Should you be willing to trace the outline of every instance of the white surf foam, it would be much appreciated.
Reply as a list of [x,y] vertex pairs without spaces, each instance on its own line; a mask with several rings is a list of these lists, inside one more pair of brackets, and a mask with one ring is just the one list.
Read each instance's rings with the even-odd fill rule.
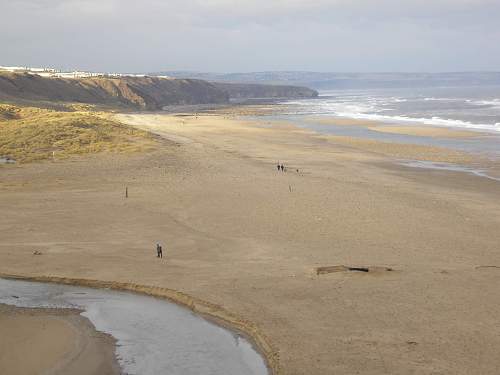
[[500,99],[493,99],[491,100],[486,100],[470,101],[471,104],[481,106],[487,106],[491,107],[500,108]]
[[[491,124],[481,123],[475,123],[468,121],[456,119],[444,118],[436,116],[430,117],[414,117],[402,115],[392,115],[388,114],[395,109],[386,107],[388,101],[395,102],[397,98],[384,98],[358,97],[357,100],[353,100],[345,101],[344,98],[334,99],[292,101],[285,103],[294,108],[293,114],[325,115],[348,118],[393,123],[419,124],[435,126],[458,128],[489,132],[500,132],[500,123]],[[500,106],[500,101],[495,100],[489,101],[480,101],[483,103],[496,103]],[[431,100],[451,100],[447,98],[424,98]]]

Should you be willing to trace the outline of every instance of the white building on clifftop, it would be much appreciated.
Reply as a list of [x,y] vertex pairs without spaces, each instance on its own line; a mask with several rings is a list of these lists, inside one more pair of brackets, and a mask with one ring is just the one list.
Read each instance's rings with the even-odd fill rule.
[[68,78],[71,79],[83,78],[102,77],[144,77],[147,75],[141,74],[131,74],[109,73],[94,72],[82,71],[74,70],[76,71],[65,71],[59,70],[52,68],[38,68],[28,67],[6,66],[0,66],[0,72],[4,71],[16,73],[22,73],[35,74],[44,77]]

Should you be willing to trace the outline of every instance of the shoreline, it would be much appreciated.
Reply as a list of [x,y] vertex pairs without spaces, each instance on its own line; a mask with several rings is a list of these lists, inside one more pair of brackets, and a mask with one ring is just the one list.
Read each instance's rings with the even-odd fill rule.
[[[372,138],[367,135],[348,135],[322,131],[313,127],[298,125],[298,118],[289,119],[283,118],[265,120],[272,127],[289,126],[296,130],[308,131],[315,135],[329,140],[338,145],[343,145],[354,148],[362,152],[379,154],[395,164],[410,167],[414,163],[422,163],[418,168],[422,169],[447,171],[472,174],[481,178],[486,178],[497,181],[500,179],[500,154],[493,154],[487,151],[482,152],[455,148],[448,145],[431,144],[427,145],[416,142],[412,137],[452,141],[464,141],[496,138],[500,147],[500,133],[463,128],[453,128],[435,125],[418,124],[390,123],[379,120],[364,120],[346,117],[332,116],[312,116],[304,115],[302,122],[306,124],[318,124],[326,127],[330,125],[337,127],[358,127],[381,134],[407,136],[406,141],[398,140]],[[261,122],[268,116],[272,116],[280,114],[267,114],[265,109],[262,119],[257,118],[255,114],[248,115],[244,108],[241,115],[235,115],[243,121]],[[448,168],[442,165],[435,168],[430,164],[449,164]],[[232,110],[238,113],[238,107]],[[492,168],[492,174],[487,173]]]
[[[491,128],[475,127],[473,126],[482,126],[486,124],[476,124],[472,123],[464,125],[449,125],[425,122],[427,120],[432,121],[432,119],[409,119],[405,120],[404,118],[374,118],[350,117],[346,115],[324,114],[308,116],[321,120],[322,118],[326,120],[332,118],[353,122],[358,122],[376,125],[377,124],[383,124],[389,126],[405,126],[410,128],[413,127],[424,127],[440,129],[447,129],[453,131],[478,133],[498,135],[499,131]],[[494,124],[486,125],[487,126],[495,126]]]
[[98,331],[89,319],[81,315],[81,310],[75,309],[18,307],[10,304],[0,304],[0,327],[2,331],[2,340],[0,344],[1,370],[13,375],[23,375],[44,373],[48,371],[55,374],[64,374],[69,373],[77,375],[120,375],[121,371],[116,355],[116,341],[111,335]]
[[[153,297],[166,300],[188,309],[203,318],[244,337],[249,341],[257,352],[262,356],[267,367],[270,375],[281,375],[282,373],[279,364],[279,356],[278,351],[273,348],[268,339],[253,323],[234,314],[215,304],[188,295],[182,292],[167,288],[109,281],[82,279],[77,279],[49,276],[36,276],[12,275],[0,273],[0,278],[11,280],[17,280],[87,287],[98,289],[109,289],[119,291],[124,291]],[[64,309],[53,309],[56,310],[66,310]]]
[[305,121],[325,125],[348,126],[362,126],[378,132],[383,132],[413,136],[441,137],[446,138],[474,138],[484,136],[496,136],[500,135],[498,132],[471,128],[446,126],[442,125],[433,125],[415,122],[413,123],[405,123],[401,121],[390,122],[382,120],[365,120],[352,117],[345,117],[330,115],[324,115],[320,116],[304,116]]
[[[188,134],[183,134],[182,129],[177,127],[182,123],[190,121],[194,118],[207,119],[222,119],[226,122],[237,122],[243,124],[249,129],[261,129],[264,122],[266,127],[283,130],[288,128],[291,132],[309,134],[314,138],[325,140],[335,146],[348,147],[365,154],[380,157],[395,165],[404,165],[409,168],[413,162],[423,162],[419,169],[433,170],[437,169],[446,172],[471,174],[479,178],[485,178],[497,181],[500,177],[500,158],[492,159],[485,155],[470,151],[437,144],[426,145],[412,142],[411,138],[412,128],[418,137],[441,138],[451,140],[475,140],[483,137],[496,136],[489,133],[479,132],[472,130],[455,130],[442,127],[426,125],[413,125],[391,124],[375,121],[361,120],[339,117],[325,117],[326,126],[332,121],[338,126],[356,126],[382,133],[386,133],[387,128],[394,130],[393,134],[408,135],[408,142],[402,142],[378,139],[362,136],[339,135],[335,133],[329,133],[299,125],[294,121],[280,118],[273,119],[272,109],[268,107],[252,106],[234,106],[196,114],[190,113],[168,113],[160,112],[116,114],[115,118],[128,124],[151,132],[156,135],[177,143],[184,144],[194,143]],[[171,120],[169,124],[175,127],[164,131],[159,122],[163,118]],[[449,164],[449,168],[425,168],[426,163],[433,164]],[[304,123],[313,122],[318,117],[304,116]],[[261,118],[256,115],[262,108]]]
[[[365,151],[372,151],[383,154],[395,164],[415,168],[472,174],[480,178],[485,178],[500,181],[500,154],[495,155],[490,152],[484,152],[459,149],[448,146],[430,145],[426,146],[418,143],[412,143],[412,137],[423,137],[437,139],[466,141],[493,138],[497,138],[500,147],[500,136],[495,132],[488,132],[463,128],[452,128],[443,126],[420,124],[389,123],[381,121],[372,120],[368,121],[341,117],[325,117],[324,126],[330,124],[337,126],[356,126],[380,133],[408,136],[407,142],[372,139],[368,137],[359,137],[338,135],[319,132],[318,133],[340,143],[351,145]],[[398,149],[407,147],[405,152],[400,156]],[[412,149],[416,151],[415,157],[407,153]],[[314,122],[316,119],[306,118],[305,122]],[[489,173],[490,168],[493,173]]]

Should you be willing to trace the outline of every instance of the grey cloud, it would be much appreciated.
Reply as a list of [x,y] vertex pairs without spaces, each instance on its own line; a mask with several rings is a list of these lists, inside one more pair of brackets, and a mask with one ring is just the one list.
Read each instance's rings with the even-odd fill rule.
[[496,0],[314,0],[255,0],[251,1],[209,0],[140,0],[0,0],[0,11],[5,15],[0,26],[0,65],[46,65],[64,67],[79,67],[93,70],[148,71],[168,69],[186,69],[224,71],[289,69],[332,71],[428,70],[432,71],[455,70],[495,70],[500,66],[500,24],[500,2]]

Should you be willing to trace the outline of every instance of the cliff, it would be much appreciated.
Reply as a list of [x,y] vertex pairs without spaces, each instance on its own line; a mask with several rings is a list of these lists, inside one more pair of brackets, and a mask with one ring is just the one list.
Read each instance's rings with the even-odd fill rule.
[[24,73],[0,73],[0,100],[9,101],[33,101],[72,102],[116,106],[147,110],[157,110],[169,105],[212,104],[228,103],[229,98],[225,91],[206,81],[195,79],[175,79],[155,77],[123,77],[115,78],[101,77],[76,79],[58,78],[47,78],[36,75]]
[[256,84],[242,83],[230,83],[212,82],[215,86],[228,94],[231,99],[267,99],[271,98],[273,99],[296,98],[313,98],[318,96],[318,92],[306,87],[283,85]]

